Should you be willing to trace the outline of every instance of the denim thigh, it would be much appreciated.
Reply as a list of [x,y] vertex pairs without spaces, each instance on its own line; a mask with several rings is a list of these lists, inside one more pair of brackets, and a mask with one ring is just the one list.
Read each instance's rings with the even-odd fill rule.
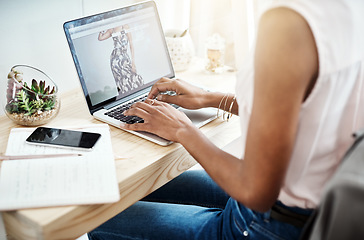
[[183,173],[160,188],[150,194],[141,200],[146,201],[169,203],[185,204],[216,208],[224,208],[230,196],[217,185],[204,170],[191,170]]
[[229,239],[298,239],[301,229],[289,224],[280,222],[270,218],[270,212],[260,213],[249,209],[228,196],[225,192],[220,189],[204,171],[187,171],[141,201],[138,202],[89,233],[89,239],[93,240],[100,239],[156,239],[161,240],[166,239],[184,239],[188,240],[195,239],[206,239],[210,240]]

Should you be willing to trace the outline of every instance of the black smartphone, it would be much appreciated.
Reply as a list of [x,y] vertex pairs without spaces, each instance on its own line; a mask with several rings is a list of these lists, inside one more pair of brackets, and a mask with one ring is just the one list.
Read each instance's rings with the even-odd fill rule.
[[45,145],[49,146],[70,148],[86,150],[92,150],[98,140],[101,136],[101,134],[97,133],[79,131],[63,129],[55,128],[41,127],[37,127],[32,133],[26,140],[27,143]]

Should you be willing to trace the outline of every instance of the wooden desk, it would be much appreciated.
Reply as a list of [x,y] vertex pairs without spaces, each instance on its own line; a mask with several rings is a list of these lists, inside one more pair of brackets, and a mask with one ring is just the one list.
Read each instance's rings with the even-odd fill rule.
[[[24,210],[3,212],[3,217],[7,233],[11,239],[74,239],[91,230],[158,188],[194,165],[195,161],[181,145],[176,143],[166,147],[162,147],[126,132],[110,126],[113,149],[116,156],[127,154],[129,158],[125,160],[115,160],[117,175],[121,197],[121,201],[111,204],[72,206]],[[80,88],[65,93],[61,97],[61,110],[58,116],[47,125],[55,127],[70,126],[78,126],[101,123],[93,118],[89,113]],[[240,135],[238,117],[234,117],[228,122],[224,122],[219,118],[201,129],[217,146],[222,147]],[[231,73],[220,75],[207,75],[197,68],[192,68],[190,71],[178,74],[182,78],[192,78],[197,82],[202,79],[202,84],[209,87],[214,86],[221,90],[234,86],[235,75]],[[11,128],[20,126],[15,124],[4,115],[0,119],[0,152],[5,153],[8,136]]]

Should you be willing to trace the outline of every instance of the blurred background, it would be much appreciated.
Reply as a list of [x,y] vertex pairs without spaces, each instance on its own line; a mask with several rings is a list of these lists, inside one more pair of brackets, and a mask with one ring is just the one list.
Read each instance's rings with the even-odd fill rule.
[[[20,64],[30,65],[42,70],[50,76],[59,87],[60,93],[80,86],[77,75],[63,30],[62,25],[66,21],[101,12],[118,8],[142,1],[134,0],[55,0],[51,1],[47,0],[0,0],[0,90],[0,99],[1,107],[4,100],[8,73],[12,66]],[[155,0],[161,18],[162,26],[165,31],[171,29],[188,30],[193,42],[196,57],[205,58],[205,51],[206,39],[216,33],[225,39],[225,64],[230,66],[234,69],[238,69],[252,46],[256,32],[258,13],[270,1],[264,0]],[[2,109],[0,115],[4,114]]]

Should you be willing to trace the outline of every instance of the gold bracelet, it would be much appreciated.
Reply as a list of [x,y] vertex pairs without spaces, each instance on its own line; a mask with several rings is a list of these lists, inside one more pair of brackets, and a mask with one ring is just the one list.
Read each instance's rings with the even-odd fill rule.
[[217,119],[219,116],[219,111],[222,103],[225,97],[227,97],[227,94],[225,94],[222,98],[219,104],[217,111]]
[[225,105],[224,103],[224,107],[223,111],[224,109],[223,116],[223,120],[225,121],[226,120],[225,115],[227,112],[226,107],[228,98],[228,94],[226,94]]
[[230,105],[229,110],[229,114],[227,116],[227,121],[229,121],[229,120],[232,116],[233,115],[232,112],[232,108],[234,103],[236,99],[236,95],[235,94]]

